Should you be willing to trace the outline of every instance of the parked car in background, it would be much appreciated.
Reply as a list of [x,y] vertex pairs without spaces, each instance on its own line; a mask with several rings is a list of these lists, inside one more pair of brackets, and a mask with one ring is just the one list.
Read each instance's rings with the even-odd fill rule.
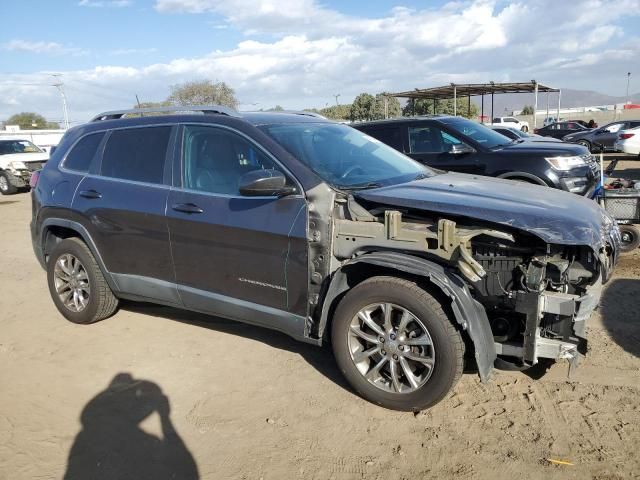
[[563,141],[580,144],[592,151],[597,151],[602,148],[605,151],[615,151],[614,143],[618,140],[618,133],[622,130],[634,128],[640,125],[640,120],[626,120],[624,121],[616,121],[595,129],[573,132],[562,137]]
[[513,140],[517,140],[521,139],[526,141],[535,142],[561,142],[561,140],[555,138],[549,137],[543,137],[539,135],[535,134],[531,134],[514,128],[509,127],[497,126],[492,126],[491,129]]
[[32,173],[42,168],[49,158],[48,154],[28,140],[18,139],[13,139],[9,140],[0,140],[0,193],[4,195],[15,194],[20,189],[29,187],[29,183]]
[[591,195],[596,187],[599,168],[592,155],[584,147],[558,142],[545,142],[541,143],[510,139],[486,126],[463,118],[443,115],[433,115],[351,124],[356,128],[384,142],[423,164],[445,170],[511,179],[560,189],[581,195]]
[[618,138],[614,144],[614,150],[616,151],[634,155],[640,155],[640,126],[637,127],[619,131],[618,134]]
[[[586,353],[586,323],[599,302],[602,286],[612,275],[621,243],[616,223],[596,202],[560,191],[498,179],[441,172],[426,167],[360,131],[308,113],[239,113],[224,106],[178,107],[180,111],[200,109],[204,115],[127,116],[152,110],[105,112],[89,123],[69,130],[39,176],[32,193],[31,233],[34,251],[46,274],[52,301],[63,316],[75,323],[90,324],[114,314],[121,298],[183,308],[274,329],[314,345],[331,344],[338,367],[354,390],[370,401],[392,409],[420,411],[442,400],[461,377],[465,361],[472,357],[482,381],[488,381],[497,355],[517,368],[527,368],[546,358],[576,362]],[[485,135],[503,142],[506,138],[475,123]],[[554,157],[550,163],[571,165],[570,157]],[[243,368],[261,369],[256,363],[245,362]],[[471,122],[449,116],[447,122]],[[464,145],[452,142],[461,153]],[[238,352],[239,360],[251,352]]]
[[529,123],[526,121],[521,121],[513,117],[497,117],[493,119],[491,125],[496,126],[506,126],[510,127],[515,128],[522,131],[527,132],[529,131]]
[[576,122],[569,122],[563,121],[561,122],[557,122],[534,130],[534,133],[546,137],[550,137],[560,139],[571,133],[584,132],[589,130],[581,124]]

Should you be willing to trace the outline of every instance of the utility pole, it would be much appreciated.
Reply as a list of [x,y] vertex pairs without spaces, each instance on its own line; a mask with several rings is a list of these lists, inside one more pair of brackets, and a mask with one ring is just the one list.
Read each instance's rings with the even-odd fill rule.
[[63,108],[64,122],[65,130],[69,129],[69,121],[66,96],[64,90],[64,85],[61,79],[62,74],[51,74],[57,81],[57,83],[54,83],[52,86],[56,87],[61,95],[62,99]]
[[626,96],[626,103],[629,104],[629,88],[631,72],[628,72],[627,75],[627,79]]
[[338,99],[338,97],[342,94],[336,94],[335,93],[334,98],[335,96],[336,106],[339,106]]

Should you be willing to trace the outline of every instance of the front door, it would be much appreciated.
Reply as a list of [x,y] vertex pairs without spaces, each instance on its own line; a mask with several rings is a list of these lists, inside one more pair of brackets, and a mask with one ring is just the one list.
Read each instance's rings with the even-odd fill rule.
[[484,170],[475,153],[451,153],[453,145],[460,145],[465,143],[453,134],[446,132],[438,126],[433,124],[426,125],[424,123],[408,127],[408,145],[409,149],[408,156],[426,165],[448,171],[478,174],[482,174]]
[[239,132],[223,127],[188,125],[183,127],[178,179],[169,195],[167,213],[178,292],[187,308],[286,330],[270,323],[280,321],[278,311],[306,317],[308,276],[306,223],[307,219],[306,203],[299,186],[296,194],[280,198],[274,196],[256,197],[241,196],[238,189],[240,177],[249,171],[274,168],[283,172],[292,185],[297,185],[291,176],[274,159]]
[[607,150],[612,150],[614,144],[617,139],[619,130],[623,130],[624,122],[611,124],[598,130],[594,136],[594,141],[603,146]]

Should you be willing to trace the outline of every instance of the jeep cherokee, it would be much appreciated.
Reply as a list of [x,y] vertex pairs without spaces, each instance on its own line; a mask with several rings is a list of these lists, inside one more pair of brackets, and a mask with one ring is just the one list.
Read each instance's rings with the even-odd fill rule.
[[180,111],[161,116],[134,116],[151,110],[106,112],[88,123],[69,130],[37,179],[33,192],[32,240],[36,256],[46,270],[51,297],[62,315],[74,323],[92,323],[114,314],[120,299],[131,299],[183,308],[275,329],[315,346],[330,341],[338,366],[353,388],[365,398],[387,408],[416,411],[434,405],[452,389],[462,373],[465,354],[476,363],[482,382],[488,379],[497,357],[515,367],[526,368],[543,359],[577,360],[586,349],[585,324],[599,301],[602,285],[610,276],[618,254],[619,232],[615,223],[597,203],[561,191],[499,179],[434,171],[353,128],[307,113],[239,113],[224,107],[180,107]]

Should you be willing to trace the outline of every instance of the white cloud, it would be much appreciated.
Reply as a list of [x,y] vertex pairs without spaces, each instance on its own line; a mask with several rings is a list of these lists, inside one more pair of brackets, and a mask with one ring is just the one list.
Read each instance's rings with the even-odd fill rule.
[[2,45],[3,49],[8,51],[25,52],[39,54],[48,54],[59,55],[68,54],[76,56],[85,55],[88,53],[86,50],[74,47],[65,46],[57,42],[31,41],[19,39],[14,39]]
[[80,0],[78,6],[95,8],[112,7],[118,8],[130,6],[132,1],[128,0]]
[[[347,102],[360,92],[397,91],[456,82],[527,81],[533,78],[555,86],[601,90],[605,93],[617,93],[619,74],[640,63],[639,40],[623,28],[620,19],[637,20],[640,13],[640,0],[586,0],[582,2],[560,2],[553,0],[503,2],[496,0],[470,0],[448,3],[438,8],[410,9],[398,6],[378,18],[349,16],[325,7],[313,0],[156,0],[156,11],[165,14],[179,13],[210,16],[204,20],[242,30],[248,37],[234,48],[225,51],[215,50],[215,36],[201,41],[211,43],[211,53],[202,56],[178,58],[162,63],[129,67],[102,65],[86,70],[65,72],[64,79],[73,119],[85,120],[100,110],[132,106],[137,93],[142,101],[160,100],[168,96],[168,85],[196,79],[222,80],[233,86],[242,104],[260,102],[259,108],[280,104],[287,108],[322,107],[339,92],[341,101]],[[0,81],[0,119],[14,112],[13,99],[39,110],[46,108],[59,117],[59,100],[54,88],[37,91],[9,86],[9,81],[33,84],[38,75],[11,76]],[[144,55],[145,49],[133,47],[111,51],[111,55]],[[259,33],[260,42],[248,35]]]
[[118,56],[129,55],[143,55],[157,52],[159,49],[151,47],[153,48],[130,48],[116,49],[109,52],[110,55]]

